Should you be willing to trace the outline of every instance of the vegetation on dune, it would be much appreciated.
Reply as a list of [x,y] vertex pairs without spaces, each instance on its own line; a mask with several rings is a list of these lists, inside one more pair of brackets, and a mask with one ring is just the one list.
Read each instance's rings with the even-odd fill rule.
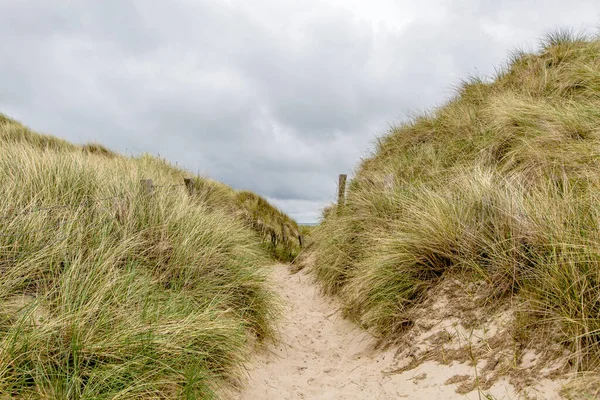
[[261,236],[264,244],[272,255],[278,259],[284,261],[291,261],[299,254],[300,248],[300,241],[299,237],[301,233],[297,223],[284,213],[275,208],[262,197],[250,191],[242,191],[236,193],[235,200],[236,206],[244,210],[244,217]]
[[[269,261],[260,239],[246,219],[250,209],[236,203],[239,193],[217,182],[197,178],[193,197],[182,184],[185,172],[149,155],[133,158],[119,156],[99,145],[77,146],[56,138],[35,133],[7,117],[0,116],[0,250],[0,397],[75,399],[130,398],[211,398],[218,385],[235,377],[248,351],[248,337],[269,338],[278,305],[265,285],[265,267]],[[294,221],[263,203],[253,216],[267,222],[267,214],[275,224],[285,220],[291,228]],[[139,184],[143,178],[152,178],[156,186],[150,195]]]
[[326,292],[340,295],[348,314],[374,332],[388,339],[412,323],[410,308],[421,301],[427,291],[448,273],[460,272],[464,275],[487,280],[492,288],[488,300],[512,297],[521,307],[517,336],[549,327],[572,352],[574,366],[583,371],[600,366],[600,40],[561,32],[549,36],[537,54],[516,53],[493,81],[472,78],[462,84],[456,97],[440,108],[391,130],[390,134],[378,140],[375,153],[362,162],[350,184],[344,208],[330,207],[324,214],[324,221],[314,232],[314,272]]
[[254,231],[260,237],[263,248],[275,259],[286,262],[291,261],[300,253],[299,228],[295,221],[275,207],[262,197],[250,191],[237,191],[219,182],[205,178],[192,178],[192,184],[194,196],[197,200],[221,209],[228,213],[235,215]]
[[309,238],[314,230],[316,226],[306,225],[303,225],[299,226],[299,234],[307,238]]

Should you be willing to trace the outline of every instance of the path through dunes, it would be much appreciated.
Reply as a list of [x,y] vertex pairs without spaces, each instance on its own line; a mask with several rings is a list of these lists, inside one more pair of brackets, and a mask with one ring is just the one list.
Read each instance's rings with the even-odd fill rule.
[[[452,377],[474,375],[474,367],[464,364],[440,365],[434,362],[427,362],[414,369],[400,373],[393,373],[403,361],[395,357],[397,350],[391,350],[382,352],[373,350],[374,339],[350,322],[341,317],[333,300],[322,297],[310,276],[302,272],[291,276],[287,266],[281,265],[273,268],[273,286],[285,303],[284,314],[280,324],[281,342],[268,347],[268,351],[257,356],[248,368],[249,377],[246,387],[237,395],[236,400],[323,399],[391,399],[399,398],[414,399],[485,399],[484,394],[491,394],[495,400],[520,398],[508,383],[500,381],[480,395],[476,390],[465,395],[456,393],[458,384],[444,384]],[[547,393],[539,394],[537,398],[556,398]]]

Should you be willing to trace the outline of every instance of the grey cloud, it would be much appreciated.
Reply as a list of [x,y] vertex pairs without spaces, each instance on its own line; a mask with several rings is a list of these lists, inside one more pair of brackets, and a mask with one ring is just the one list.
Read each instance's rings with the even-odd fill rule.
[[595,27],[600,10],[596,1],[574,1],[566,8],[564,1],[508,0],[421,1],[417,7],[412,1],[293,0],[289,2],[224,0],[149,2],[126,0],[62,2],[0,0],[0,45],[4,51],[0,63],[0,109],[40,130],[80,142],[96,140],[121,151],[158,153],[191,170],[207,174],[235,187],[254,190],[270,199],[299,220],[318,218],[320,208],[334,197],[337,173],[349,172],[370,149],[374,135],[385,132],[390,124],[404,119],[410,114],[441,104],[452,94],[454,85],[471,74],[489,76],[506,58],[506,51],[522,45],[532,47],[545,32],[557,26]]

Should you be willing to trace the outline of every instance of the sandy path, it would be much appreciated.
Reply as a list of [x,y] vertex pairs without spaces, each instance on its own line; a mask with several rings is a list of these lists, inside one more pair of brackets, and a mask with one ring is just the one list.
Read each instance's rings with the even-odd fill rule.
[[[274,287],[285,302],[284,316],[280,326],[281,342],[270,346],[267,352],[258,355],[248,368],[249,378],[245,390],[233,397],[239,400],[320,399],[388,399],[404,398],[409,399],[486,399],[476,391],[466,395],[456,394],[456,384],[444,384],[448,379],[457,375],[473,375],[473,367],[463,364],[444,365],[428,362],[412,370],[401,373],[391,373],[402,360],[395,360],[396,351],[377,352],[373,350],[374,340],[368,334],[340,316],[333,301],[322,297],[308,275],[301,273],[290,275],[287,266],[279,265],[273,271]],[[493,395],[496,400],[519,398],[509,384],[500,382],[485,392]]]

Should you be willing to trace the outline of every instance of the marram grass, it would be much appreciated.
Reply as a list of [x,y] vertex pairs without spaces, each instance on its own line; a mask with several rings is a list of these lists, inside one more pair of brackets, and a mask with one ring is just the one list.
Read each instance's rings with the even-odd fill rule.
[[[220,385],[227,385],[240,376],[240,365],[248,354],[250,337],[271,337],[277,304],[265,284],[265,266],[271,262],[259,237],[246,220],[247,211],[235,205],[235,191],[210,180],[197,179],[214,190],[204,190],[204,196],[189,196],[184,186],[170,186],[183,183],[184,172],[150,156],[125,158],[96,145],[82,147],[32,132],[6,117],[0,117],[0,302],[0,398],[91,399],[213,398]],[[157,186],[151,196],[144,192],[139,181],[151,177]],[[278,218],[292,221],[281,213]]]
[[456,97],[440,108],[395,128],[377,142],[376,151],[361,164],[349,186],[346,205],[340,210],[333,206],[325,212],[323,223],[313,232],[314,272],[326,292],[339,294],[349,315],[383,338],[392,338],[412,322],[410,310],[444,275],[454,272],[491,282],[490,300],[511,297],[522,315],[515,335],[524,337],[542,326],[571,351],[573,365],[582,372],[600,367],[600,40],[560,33],[549,36],[537,54],[515,53],[494,80],[470,79],[462,84]]

